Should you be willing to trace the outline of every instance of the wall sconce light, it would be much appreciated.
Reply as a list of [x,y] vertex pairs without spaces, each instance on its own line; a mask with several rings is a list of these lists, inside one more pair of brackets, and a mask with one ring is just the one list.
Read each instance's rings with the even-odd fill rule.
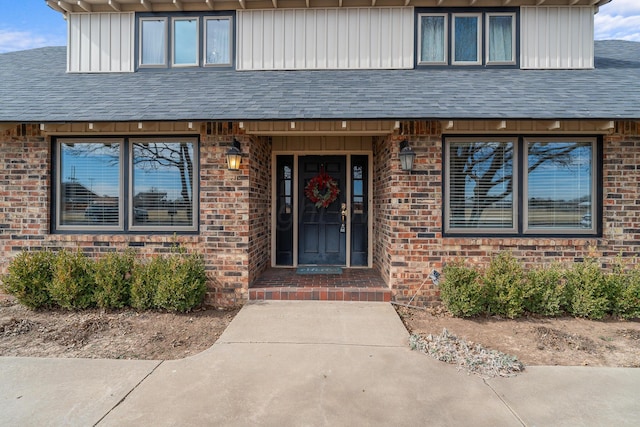
[[405,138],[400,144],[400,151],[399,156],[401,163],[401,169],[404,171],[413,171],[413,165],[416,154],[413,150],[409,145],[409,143]]
[[240,142],[234,137],[231,148],[227,151],[226,156],[228,170],[235,171],[239,170],[241,162],[241,156],[242,158],[241,151]]

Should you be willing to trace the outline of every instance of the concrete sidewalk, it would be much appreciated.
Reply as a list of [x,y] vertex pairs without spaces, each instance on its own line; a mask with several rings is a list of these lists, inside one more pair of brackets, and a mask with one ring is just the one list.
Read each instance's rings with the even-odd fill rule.
[[529,425],[577,426],[636,425],[640,424],[639,369],[618,369],[533,367],[517,378],[501,378],[484,381],[408,348],[408,335],[391,305],[382,303],[276,301],[246,304],[214,346],[196,356],[174,362],[0,358],[0,425],[198,426],[221,425],[311,426],[342,425],[516,426]]

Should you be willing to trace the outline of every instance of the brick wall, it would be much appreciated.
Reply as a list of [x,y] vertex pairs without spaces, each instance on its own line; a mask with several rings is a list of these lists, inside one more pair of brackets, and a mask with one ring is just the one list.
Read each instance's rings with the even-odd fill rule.
[[264,137],[253,138],[248,148],[249,156],[249,250],[248,256],[249,278],[249,285],[270,265],[271,259],[271,179],[271,139]]
[[482,267],[487,265],[493,255],[508,249],[527,266],[542,265],[554,262],[576,262],[591,254],[602,257],[605,267],[621,252],[626,258],[640,254],[640,133],[637,123],[618,123],[615,134],[604,137],[603,182],[604,211],[603,213],[603,238],[586,237],[582,238],[524,238],[442,237],[442,152],[441,131],[436,123],[408,123],[402,125],[400,131],[407,135],[417,156],[413,174],[399,171],[399,136],[390,137],[376,144],[375,169],[375,212],[374,259],[383,276],[393,290],[397,301],[407,301],[417,293],[415,302],[427,303],[437,301],[439,292],[427,277],[433,269],[440,270],[448,262],[458,259],[465,259],[471,264]]
[[[249,221],[250,181],[251,164],[256,156],[245,157],[240,171],[227,171],[225,154],[237,129],[227,128],[217,130],[217,125],[209,123],[201,128],[200,163],[200,235],[178,234],[152,235],[114,234],[50,234],[50,209],[51,159],[49,138],[43,137],[37,125],[19,125],[0,134],[0,164],[5,166],[0,171],[0,274],[4,274],[11,259],[21,251],[45,248],[57,249],[66,248],[73,249],[80,248],[91,256],[98,256],[102,253],[134,247],[141,256],[167,252],[176,243],[190,251],[198,251],[204,255],[209,279],[206,302],[215,305],[229,305],[244,302],[249,282],[249,252],[252,231],[255,235],[263,235],[261,231],[251,230]],[[253,245],[258,250],[265,245],[263,241]],[[243,144],[243,152],[247,153],[248,138]],[[264,176],[260,175],[255,181],[264,181]]]

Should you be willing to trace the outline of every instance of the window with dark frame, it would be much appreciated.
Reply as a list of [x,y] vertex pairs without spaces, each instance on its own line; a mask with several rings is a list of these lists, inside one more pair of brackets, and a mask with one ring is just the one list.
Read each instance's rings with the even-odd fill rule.
[[138,68],[232,67],[233,65],[233,12],[223,12],[218,14],[167,14],[160,16],[154,13],[138,14]]
[[60,138],[55,141],[56,158],[54,180],[56,190],[54,208],[54,231],[117,232],[141,231],[158,232],[197,231],[198,171],[198,140],[193,137],[150,137],[146,138]]
[[598,139],[591,137],[538,137],[529,136],[505,138],[473,137],[447,137],[444,144],[445,158],[444,231],[449,234],[502,235],[593,235],[598,233],[599,205],[598,185],[600,156]]
[[417,25],[418,65],[483,66],[517,66],[517,12],[511,9],[475,10],[461,8],[448,10],[436,9],[417,9]]

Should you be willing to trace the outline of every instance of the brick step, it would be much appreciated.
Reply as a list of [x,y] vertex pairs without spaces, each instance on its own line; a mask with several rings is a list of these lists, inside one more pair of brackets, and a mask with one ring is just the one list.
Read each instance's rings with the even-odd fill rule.
[[329,301],[376,302],[391,302],[391,290],[387,288],[369,287],[297,287],[293,286],[279,287],[270,286],[270,287],[249,288],[249,301],[270,300],[306,300]]

